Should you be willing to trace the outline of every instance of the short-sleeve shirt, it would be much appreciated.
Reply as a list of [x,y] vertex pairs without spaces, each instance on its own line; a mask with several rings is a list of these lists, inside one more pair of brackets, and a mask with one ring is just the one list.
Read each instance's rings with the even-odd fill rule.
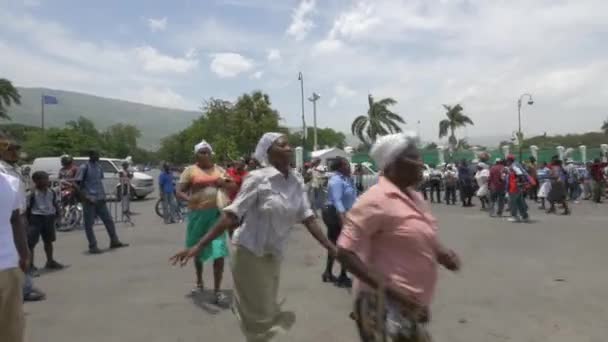
[[77,174],[76,179],[80,184],[81,189],[84,193],[87,198],[95,200],[105,200],[106,196],[105,191],[103,184],[104,173],[102,168],[98,163],[94,163],[88,162],[80,166]]
[[262,256],[269,254],[281,257],[285,248],[292,229],[294,225],[314,215],[311,209],[306,194],[303,180],[290,170],[287,178],[273,166],[253,171],[247,176],[235,200],[224,211],[234,214],[242,223],[233,236],[234,243],[246,248],[257,256]]
[[327,204],[334,206],[339,213],[344,213],[351,209],[355,202],[357,193],[353,185],[352,179],[336,172],[330,179],[328,183],[328,193]]
[[52,216],[56,215],[57,201],[58,197],[54,191],[50,189],[43,191],[35,189],[31,191],[28,197],[28,203],[31,207],[29,208],[31,215]]
[[188,204],[189,209],[194,210],[200,210],[213,208],[217,208],[217,197],[218,187],[214,184],[221,178],[226,178],[227,176],[224,169],[216,165],[211,169],[205,170],[196,165],[191,165],[184,170],[180,177],[179,182],[181,185],[187,184],[190,194],[190,200]]
[[4,161],[0,160],[0,172],[13,177],[19,181],[19,185],[18,189],[19,193],[20,203],[19,209],[21,214],[25,214],[27,209],[27,201],[26,197],[27,187],[27,182],[22,174],[21,169],[18,165],[13,165],[9,164]]
[[21,209],[22,204],[25,200],[20,188],[20,181],[19,179],[4,173],[0,173],[0,205],[0,271],[12,268],[18,267],[19,261],[18,253],[15,245],[11,221],[11,217],[13,212]]
[[[373,187],[363,194],[347,215],[345,224],[337,246],[353,252],[370,268],[379,272],[397,286],[408,293],[422,305],[429,305],[432,299],[437,279],[437,258],[438,244],[436,220],[431,214],[428,206],[417,192],[411,189],[404,193],[386,178],[381,177],[378,185]],[[368,286],[359,281],[355,283],[355,291],[369,291]]]

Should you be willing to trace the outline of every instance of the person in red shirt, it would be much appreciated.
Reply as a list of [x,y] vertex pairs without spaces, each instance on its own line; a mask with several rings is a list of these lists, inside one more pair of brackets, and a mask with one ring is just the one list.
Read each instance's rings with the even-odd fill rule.
[[229,196],[231,203],[235,199],[239,191],[245,177],[247,176],[248,172],[245,167],[247,164],[243,158],[236,160],[231,167],[227,169],[227,173],[236,184],[236,189],[230,193],[229,192]]
[[491,168],[488,182],[491,195],[491,199],[490,216],[502,216],[504,208],[505,202],[505,188],[506,186],[504,178],[505,176],[505,168],[504,161],[498,160]]
[[606,181],[604,173],[604,169],[608,166],[608,163],[601,162],[599,158],[596,158],[590,168],[592,181],[593,201],[597,203],[601,203],[602,196],[605,186]]

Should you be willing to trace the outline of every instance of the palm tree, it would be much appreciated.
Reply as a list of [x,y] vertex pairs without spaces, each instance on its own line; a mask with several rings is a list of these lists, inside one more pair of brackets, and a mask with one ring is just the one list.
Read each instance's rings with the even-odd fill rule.
[[387,134],[401,132],[402,130],[398,124],[406,124],[402,117],[388,109],[389,106],[395,105],[397,101],[391,98],[385,98],[379,101],[374,101],[373,95],[369,94],[368,97],[369,108],[366,115],[361,115],[354,119],[351,128],[352,135],[356,135],[363,144],[369,145],[375,142],[378,136],[387,135]]
[[605,120],[603,123],[603,124],[601,128],[604,132],[606,134],[608,134],[608,120]]
[[462,113],[463,108],[459,103],[455,106],[442,105],[447,110],[446,114],[447,118],[439,122],[439,138],[443,138],[449,134],[449,139],[448,139],[450,147],[452,150],[458,145],[458,141],[455,135],[455,131],[457,128],[464,127],[467,125],[474,125],[473,121],[469,117]]
[[8,107],[12,105],[13,103],[19,105],[21,97],[17,90],[8,79],[0,78],[0,119],[4,119],[11,120],[7,112],[8,111]]

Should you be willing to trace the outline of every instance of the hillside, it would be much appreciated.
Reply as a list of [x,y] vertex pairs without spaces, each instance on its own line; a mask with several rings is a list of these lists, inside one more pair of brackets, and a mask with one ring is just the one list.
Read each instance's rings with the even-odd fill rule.
[[161,138],[177,132],[186,127],[196,118],[200,116],[200,112],[157,107],[120,100],[106,98],[80,93],[58,90],[38,88],[18,88],[22,97],[20,106],[9,106],[9,114],[12,119],[11,123],[18,123],[35,126],[40,126],[41,120],[41,94],[55,96],[58,100],[58,105],[45,105],[45,123],[47,127],[56,127],[63,126],[67,121],[74,120],[81,116],[85,117],[93,121],[100,130],[117,123],[123,123],[135,125],[141,130],[142,134],[139,143],[142,147],[149,149],[156,149],[159,145]]

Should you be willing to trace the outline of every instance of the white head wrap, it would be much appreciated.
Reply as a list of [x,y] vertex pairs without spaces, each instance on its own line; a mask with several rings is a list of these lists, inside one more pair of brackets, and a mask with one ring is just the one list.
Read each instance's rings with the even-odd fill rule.
[[211,154],[213,154],[213,150],[211,145],[207,142],[204,140],[202,140],[202,141],[195,145],[194,148],[194,152],[195,154],[199,152],[200,150],[205,149],[205,148],[209,150]]
[[418,140],[418,138],[416,134],[412,132],[403,132],[401,133],[392,134],[380,137],[374,144],[371,149],[370,154],[371,158],[373,159],[380,170],[384,170],[389,164],[396,160],[399,154],[411,146],[415,146]]
[[279,138],[285,134],[272,132],[270,133],[265,133],[261,138],[258,143],[254,154],[254,158],[261,164],[267,166],[269,161],[268,160],[268,151],[272,144]]

